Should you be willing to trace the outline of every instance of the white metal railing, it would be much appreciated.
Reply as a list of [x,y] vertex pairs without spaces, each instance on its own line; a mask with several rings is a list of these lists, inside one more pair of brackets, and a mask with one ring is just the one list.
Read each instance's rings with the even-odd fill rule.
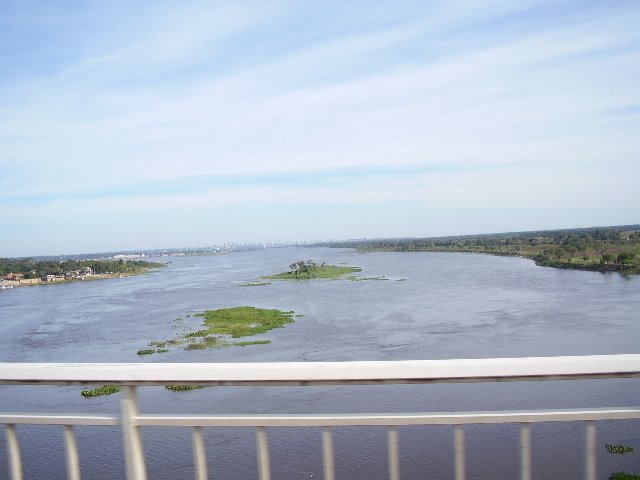
[[531,480],[531,438],[529,424],[539,422],[585,422],[585,479],[596,480],[596,420],[640,419],[640,407],[558,410],[436,413],[272,415],[154,415],[139,413],[136,391],[137,385],[271,385],[352,385],[377,384],[530,381],[640,377],[640,354],[596,356],[366,362],[353,362],[174,364],[116,364],[0,363],[0,384],[31,384],[62,385],[117,384],[123,386],[120,415],[42,414],[0,413],[0,423],[4,424],[11,480],[22,480],[22,460],[16,425],[25,424],[63,425],[68,479],[80,480],[79,459],[73,425],[120,425],[123,432],[127,480],[146,480],[146,469],[139,426],[192,426],[195,479],[207,479],[206,451],[202,431],[202,427],[255,427],[259,480],[271,480],[267,431],[268,427],[301,426],[321,427],[324,479],[335,480],[334,452],[331,426],[387,426],[389,479],[400,480],[398,425],[453,425],[455,479],[465,479],[465,447],[464,424],[520,423],[520,479]]

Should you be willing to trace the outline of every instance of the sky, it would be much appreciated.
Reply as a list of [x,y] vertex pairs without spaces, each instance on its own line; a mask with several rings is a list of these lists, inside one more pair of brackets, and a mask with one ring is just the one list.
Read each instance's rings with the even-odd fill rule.
[[640,223],[640,3],[636,1],[409,1],[381,2],[345,1],[68,1],[0,0],[0,257],[61,254],[238,243],[382,237],[419,237]]

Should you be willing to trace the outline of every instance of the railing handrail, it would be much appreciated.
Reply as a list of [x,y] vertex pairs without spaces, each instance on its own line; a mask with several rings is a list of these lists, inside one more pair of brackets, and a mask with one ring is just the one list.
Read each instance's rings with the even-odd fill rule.
[[640,354],[621,354],[613,355],[470,359],[378,361],[224,363],[0,363],[0,384],[25,384],[78,385],[104,383],[126,385],[267,385],[322,385],[359,384],[446,383],[460,383],[547,380],[565,380],[634,377],[640,377]]
[[640,419],[640,407],[528,411],[350,414],[204,415],[140,414],[136,392],[136,385],[300,385],[304,386],[321,385],[529,381],[534,380],[567,380],[640,377],[640,354],[472,359],[333,362],[199,363],[0,363],[0,384],[53,385],[122,384],[121,414],[0,413],[0,424],[4,424],[11,479],[22,480],[22,464],[17,426],[28,424],[63,425],[68,479],[80,480],[80,464],[74,429],[76,425],[121,425],[128,480],[146,480],[147,476],[140,427],[169,426],[192,427],[195,479],[207,479],[207,457],[202,429],[206,427],[255,427],[259,479],[271,480],[267,429],[271,427],[302,426],[322,428],[323,471],[325,480],[335,480],[334,451],[331,428],[337,426],[355,426],[374,425],[387,427],[389,479],[400,480],[399,425],[452,425],[454,432],[454,467],[456,480],[465,479],[465,424],[485,424],[516,423],[520,425],[520,480],[531,480],[531,438],[530,423],[577,421],[585,421],[585,480],[596,480],[596,420]]
[[[546,410],[519,410],[497,411],[451,412],[335,414],[216,414],[140,414],[132,418],[137,426],[226,427],[311,427],[334,426],[393,426],[416,425],[508,424],[616,420],[640,419],[640,407],[613,407],[611,408],[593,408]],[[0,413],[0,424],[31,425],[75,425],[112,426],[121,424],[119,415],[109,414],[91,415],[52,413]]]

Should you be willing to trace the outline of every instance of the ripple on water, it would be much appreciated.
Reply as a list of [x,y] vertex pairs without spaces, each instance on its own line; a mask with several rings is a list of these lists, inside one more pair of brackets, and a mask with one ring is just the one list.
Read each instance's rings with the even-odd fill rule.
[[[621,280],[616,276],[540,268],[523,259],[443,253],[387,253],[361,254],[339,249],[278,249],[198,257],[176,257],[170,265],[148,276],[27,289],[0,296],[0,360],[126,362],[142,361],[134,352],[152,340],[170,338],[185,328],[197,329],[200,320],[186,315],[208,309],[247,305],[305,314],[296,323],[260,336],[273,342],[269,345],[188,352],[180,350],[143,361],[208,362],[382,360],[639,353],[640,279]],[[140,390],[143,413],[365,412],[473,410],[590,407],[636,404],[640,393],[636,380],[577,382],[515,382],[507,384],[285,388],[212,388],[189,392],[169,392],[160,387]],[[451,427],[399,427],[402,478],[453,478]],[[335,428],[336,477],[362,480],[386,477],[386,431],[382,428]],[[468,470],[472,478],[517,478],[517,432],[510,426],[468,428]],[[572,478],[582,467],[582,425],[542,425],[533,427],[536,478]],[[320,429],[269,429],[274,479],[322,478]],[[215,477],[233,480],[256,478],[255,432],[251,429],[210,429],[204,429],[210,467]],[[184,478],[192,474],[189,429],[144,428],[150,479]],[[118,428],[90,427],[78,429],[83,476],[98,480],[124,477]],[[403,281],[368,281],[282,282],[258,288],[237,288],[263,275],[286,270],[288,264],[301,258],[362,267],[362,276],[407,279]],[[58,387],[4,390],[3,410],[42,411],[52,405],[68,405],[74,411],[117,411],[119,397],[88,401],[77,392]],[[60,445],[60,429],[30,426],[21,433],[27,478],[64,478],[64,455],[53,455],[47,445]],[[621,443],[637,441],[637,421],[633,428],[611,423],[598,425],[599,438]],[[620,469],[640,470],[640,456],[621,459]],[[617,458],[599,457],[603,475]],[[6,456],[0,456],[0,476],[6,469]]]

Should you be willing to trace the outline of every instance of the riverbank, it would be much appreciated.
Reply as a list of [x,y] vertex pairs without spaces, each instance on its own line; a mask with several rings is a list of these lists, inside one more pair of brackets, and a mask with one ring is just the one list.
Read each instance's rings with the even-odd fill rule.
[[601,272],[618,272],[628,274],[640,274],[640,265],[628,264],[616,261],[603,261],[602,259],[594,258],[582,259],[578,258],[574,259],[558,260],[539,255],[534,257],[529,256],[525,257],[531,259],[539,266],[555,268],[581,270]]
[[514,256],[531,259],[539,266],[606,272],[614,271],[627,274],[640,274],[640,225],[629,225],[625,226],[540,231],[424,238],[362,240],[316,245],[333,247],[354,248],[360,252],[383,251],[418,252],[447,252],[478,253],[502,256]]
[[132,273],[116,273],[102,274],[88,275],[76,278],[55,277],[51,279],[43,280],[42,278],[32,279],[28,279],[13,281],[0,281],[0,289],[48,285],[71,283],[79,281],[94,281],[106,279],[122,278],[140,275],[146,273],[149,269],[143,271]]
[[[62,263],[56,264],[47,264],[45,269],[41,264],[35,263],[35,268],[24,273],[13,273],[13,269],[0,277],[0,289],[9,289],[30,286],[37,286],[70,283],[80,281],[94,281],[107,279],[122,278],[144,274],[152,269],[167,266],[163,263],[145,262],[123,262],[101,261],[93,261],[89,262],[77,262],[73,271],[62,267],[69,266]],[[14,267],[24,265],[24,261],[13,261],[7,266]]]
[[457,248],[432,248],[416,250],[401,250],[385,248],[358,248],[357,251],[361,253],[380,252],[394,252],[401,251],[424,252],[457,253],[467,253],[525,258],[533,261],[537,265],[543,267],[578,270],[601,272],[617,272],[627,274],[640,274],[640,265],[620,263],[615,261],[603,261],[596,256],[584,258],[558,259],[551,258],[543,254],[500,250]]

